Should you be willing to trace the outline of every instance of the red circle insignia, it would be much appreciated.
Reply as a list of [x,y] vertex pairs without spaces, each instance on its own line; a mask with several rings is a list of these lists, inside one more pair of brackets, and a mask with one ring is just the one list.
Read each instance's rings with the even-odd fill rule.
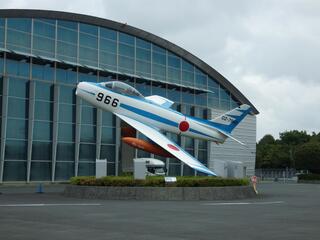
[[187,121],[184,121],[180,122],[179,126],[179,130],[182,132],[184,132],[188,130],[189,128],[189,123]]
[[171,144],[167,144],[167,146],[173,150],[178,151],[179,151],[179,149],[173,145]]

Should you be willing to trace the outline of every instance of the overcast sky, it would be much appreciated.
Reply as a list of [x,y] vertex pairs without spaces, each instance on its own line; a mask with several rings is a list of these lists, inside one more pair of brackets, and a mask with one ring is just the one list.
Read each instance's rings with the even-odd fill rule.
[[222,1],[204,0],[195,1],[181,0],[163,0],[159,1],[141,0],[104,0],[67,0],[46,1],[42,0],[12,0],[8,1],[0,0],[0,8],[26,8],[56,10],[87,14],[126,23],[150,32],[166,39],[182,47],[203,60],[223,75],[239,89],[255,106],[261,112],[257,117],[257,140],[269,133],[278,138],[280,132],[293,129],[320,132],[320,1],[272,0],[264,1],[226,0]]

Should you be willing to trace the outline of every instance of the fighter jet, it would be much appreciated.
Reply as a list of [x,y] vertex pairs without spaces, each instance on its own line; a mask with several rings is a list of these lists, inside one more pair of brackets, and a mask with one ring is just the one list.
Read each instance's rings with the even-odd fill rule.
[[[243,145],[240,141],[231,136],[233,130],[245,117],[252,110],[249,105],[244,104],[218,117],[211,120],[207,120],[185,115],[171,108],[174,102],[161,96],[155,95],[145,97],[134,88],[126,83],[118,81],[111,81],[102,83],[80,82],[77,86],[76,95],[100,109],[111,112],[115,115],[158,145],[157,150],[162,149],[170,155],[175,157],[194,169],[209,175],[217,176],[214,172],[208,168],[161,132],[169,132],[193,138],[212,141],[218,144],[223,143],[229,137]],[[138,145],[138,140],[137,142],[131,145]]]

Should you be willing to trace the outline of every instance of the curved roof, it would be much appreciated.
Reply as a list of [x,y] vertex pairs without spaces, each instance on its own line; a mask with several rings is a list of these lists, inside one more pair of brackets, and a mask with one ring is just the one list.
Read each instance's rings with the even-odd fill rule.
[[4,18],[9,17],[24,18],[22,17],[31,18],[45,18],[56,19],[81,22],[88,24],[96,25],[112,29],[133,35],[156,44],[164,48],[169,50],[179,56],[192,63],[213,78],[231,93],[239,102],[249,104],[253,109],[253,114],[258,114],[259,112],[249,100],[231,83],[224,77],[218,72],[206,63],[200,59],[184,49],[164,39],[153,34],[126,24],[87,15],[65,12],[57,11],[41,10],[19,9],[0,9],[0,17]]

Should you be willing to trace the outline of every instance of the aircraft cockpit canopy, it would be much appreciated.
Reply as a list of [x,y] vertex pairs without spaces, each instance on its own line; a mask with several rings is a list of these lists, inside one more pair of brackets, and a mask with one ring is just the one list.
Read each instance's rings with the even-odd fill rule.
[[143,95],[138,91],[134,88],[127,84],[119,81],[113,81],[104,83],[103,84],[105,87],[110,89],[115,92],[126,95],[131,96],[139,97],[143,97]]

